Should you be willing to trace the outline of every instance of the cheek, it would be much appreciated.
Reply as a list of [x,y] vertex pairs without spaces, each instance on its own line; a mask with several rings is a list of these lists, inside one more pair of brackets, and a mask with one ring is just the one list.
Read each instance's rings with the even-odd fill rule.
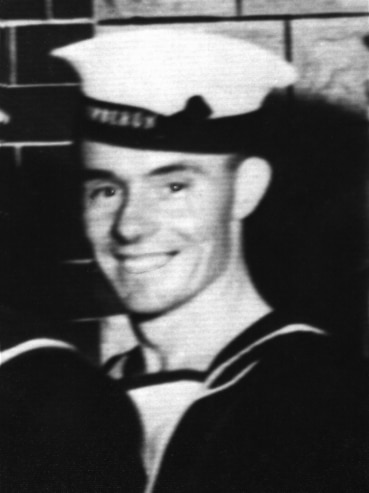
[[221,240],[229,228],[232,220],[232,198],[226,195],[220,193],[215,195],[196,211],[194,211],[194,217],[196,221],[198,232],[204,239],[209,238],[217,241]]
[[208,229],[208,222],[207,218],[208,212],[202,207],[193,199],[188,201],[176,210],[172,210],[170,215],[168,215],[166,224],[170,225],[172,231],[184,241],[191,244],[204,242],[209,232]]
[[232,219],[233,196],[228,190],[224,191],[221,187],[216,189],[216,193],[210,193],[205,190],[200,190],[178,205],[177,208],[172,208],[167,216],[168,223],[172,224],[179,234],[194,243],[222,243],[227,241],[228,233]]
[[203,254],[207,255],[217,255],[220,250],[225,251],[228,246],[230,241],[231,221],[229,211],[219,210],[203,210],[193,214],[183,215],[177,218],[175,231],[181,238],[183,242],[201,249]]
[[99,247],[103,243],[107,241],[111,227],[112,219],[110,215],[104,214],[98,214],[91,212],[85,212],[83,219],[84,223],[85,234],[95,249]]

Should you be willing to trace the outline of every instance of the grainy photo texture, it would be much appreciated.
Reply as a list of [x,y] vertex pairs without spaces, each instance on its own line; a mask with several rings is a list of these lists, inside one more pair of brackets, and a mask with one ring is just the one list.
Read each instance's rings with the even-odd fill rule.
[[368,436],[369,342],[366,274],[368,267],[368,213],[367,200],[369,12],[364,0],[222,0],[1,0],[0,13],[0,490],[6,493],[369,493],[369,445]]

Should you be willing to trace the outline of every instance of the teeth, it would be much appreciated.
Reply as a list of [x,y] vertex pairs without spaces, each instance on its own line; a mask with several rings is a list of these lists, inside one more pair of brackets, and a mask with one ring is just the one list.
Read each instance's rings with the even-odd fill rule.
[[123,261],[123,266],[126,271],[130,273],[142,273],[157,269],[164,266],[169,260],[170,256],[166,254],[157,254],[153,255],[147,255],[135,257],[125,258]]

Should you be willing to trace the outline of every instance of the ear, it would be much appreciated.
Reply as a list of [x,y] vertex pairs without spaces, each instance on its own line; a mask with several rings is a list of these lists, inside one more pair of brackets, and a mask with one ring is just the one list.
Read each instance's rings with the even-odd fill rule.
[[264,159],[257,157],[248,157],[241,163],[240,163],[236,171],[235,186],[235,195],[234,210],[233,214],[235,219],[243,219],[245,218],[254,211],[263,197],[270,183],[272,173],[269,163]]

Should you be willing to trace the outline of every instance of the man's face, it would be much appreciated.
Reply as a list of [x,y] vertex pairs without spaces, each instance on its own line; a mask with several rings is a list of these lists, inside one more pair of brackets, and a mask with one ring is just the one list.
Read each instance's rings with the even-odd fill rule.
[[235,172],[230,169],[228,156],[191,154],[187,153],[137,150],[86,141],[82,145],[86,176],[84,184],[84,218],[88,237],[91,242],[97,262],[107,278],[111,283],[128,312],[144,314],[157,314],[169,311],[185,303],[207,288],[212,282],[225,274],[239,242],[239,235],[234,227],[233,207]]

